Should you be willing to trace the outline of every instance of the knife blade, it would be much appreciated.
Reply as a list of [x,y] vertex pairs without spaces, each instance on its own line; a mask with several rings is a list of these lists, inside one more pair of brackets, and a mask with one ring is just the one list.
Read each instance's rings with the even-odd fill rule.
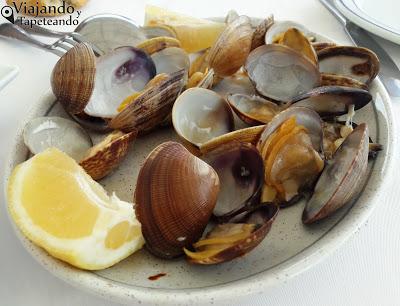
[[396,64],[386,51],[378,44],[370,33],[345,18],[334,5],[332,1],[326,0],[319,0],[342,24],[346,32],[354,44],[358,46],[367,48],[373,51],[379,58],[381,66],[379,77],[390,95],[394,97],[400,97],[400,71]]

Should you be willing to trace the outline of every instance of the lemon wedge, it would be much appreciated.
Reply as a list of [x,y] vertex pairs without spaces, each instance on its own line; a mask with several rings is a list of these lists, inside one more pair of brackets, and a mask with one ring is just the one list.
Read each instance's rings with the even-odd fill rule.
[[168,27],[174,31],[184,50],[189,53],[197,52],[203,50],[212,46],[225,27],[225,23],[214,22],[209,20],[192,17],[174,12],[165,9],[150,5],[146,5],[145,12],[145,26],[149,26],[160,25]]
[[8,187],[8,204],[10,213],[17,226],[29,239],[55,257],[79,268],[90,270],[96,270],[109,267],[125,258],[143,246],[144,240],[142,236],[140,223],[136,219],[132,204],[120,200],[115,195],[109,196],[100,184],[96,182],[69,156],[55,148],[50,148],[19,165],[15,168],[9,180]]

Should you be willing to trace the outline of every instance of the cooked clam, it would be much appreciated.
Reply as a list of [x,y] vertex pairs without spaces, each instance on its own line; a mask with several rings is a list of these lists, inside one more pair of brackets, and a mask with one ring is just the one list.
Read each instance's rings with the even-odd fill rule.
[[305,35],[301,31],[296,28],[289,28],[283,35],[282,40],[281,38],[280,43],[289,47],[297,51],[302,54],[306,57],[318,67],[318,60],[317,55],[311,43]]
[[274,23],[274,19],[273,15],[270,15],[270,16],[263,20],[261,22],[254,30],[252,38],[251,49],[252,50],[260,46],[265,44],[265,35],[268,30]]
[[244,16],[240,16],[230,23],[229,23],[210,50],[208,58],[209,67],[214,70],[217,75],[221,77],[224,77],[232,75],[239,70],[239,69],[245,62],[250,50],[252,40],[253,30],[252,30],[249,17]]
[[94,180],[98,180],[106,176],[120,164],[128,152],[129,144],[136,138],[137,132],[124,133],[120,131],[114,131],[106,137],[99,143],[87,151],[86,154],[79,163]]
[[118,129],[127,132],[135,130],[142,134],[149,131],[163,122],[172,109],[172,105],[182,89],[183,85],[183,79],[187,71],[181,70],[171,74],[156,85],[147,89],[141,94],[109,122],[109,126],[114,129]]
[[158,146],[150,153],[142,167],[139,174],[135,191],[135,209],[136,215],[142,226],[142,230],[147,249],[156,256],[164,258],[173,258],[183,254],[183,248],[189,246],[200,238],[210,218],[216,203],[219,187],[218,175],[209,165],[188,152],[182,145],[175,142],[167,142]]
[[368,104],[372,100],[372,96],[368,91],[361,89],[337,86],[327,86],[316,88],[306,93],[294,98],[293,103],[294,106],[308,107],[316,111],[322,116],[332,116],[330,115],[338,116],[347,113],[349,106],[354,105],[356,110],[361,108]]
[[68,51],[57,63],[52,73],[52,88],[55,95],[69,113],[76,114],[83,112],[88,115],[95,117],[106,118],[111,118],[117,114],[117,108],[122,100],[136,91],[142,90],[146,84],[155,74],[155,67],[153,62],[149,56],[142,50],[131,47],[121,47],[105,55],[95,59],[93,52],[87,44],[82,43],[77,45]]
[[249,77],[255,86],[257,91],[265,97],[278,101],[286,102],[291,100],[298,95],[306,92],[319,85],[320,81],[320,74],[316,66],[309,60],[301,54],[294,50],[284,45],[271,44],[262,46],[257,48],[251,52],[246,62],[245,67]]
[[320,117],[314,112],[305,108],[296,108],[295,111],[289,109],[277,115],[266,127],[259,141],[259,150],[264,161],[265,169],[265,182],[267,186],[264,186],[263,194],[263,198],[266,198],[265,193],[273,195],[269,202],[286,203],[291,201],[295,198],[299,199],[299,195],[303,189],[310,189],[324,166],[324,162],[320,155],[322,148],[322,129]]
[[255,146],[248,143],[242,143],[234,141],[230,143],[222,145],[204,155],[203,160],[207,162],[215,170],[218,175],[220,183],[220,191],[218,195],[217,203],[212,214],[219,219],[226,221],[230,219],[234,216],[252,206],[259,204],[261,189],[263,182],[264,171],[263,160]]
[[316,34],[312,32],[302,25],[291,21],[276,21],[268,30],[266,33],[265,38],[265,44],[281,43],[280,42],[280,41],[286,31],[291,28],[295,28],[300,31],[311,41],[315,40]]
[[248,212],[239,220],[234,222],[216,225],[203,239],[193,244],[194,251],[184,248],[189,262],[197,264],[215,264],[229,261],[248,253],[261,243],[270,230],[279,210],[278,206],[270,204],[271,205],[264,205],[253,211]]
[[328,163],[321,175],[316,185],[313,195],[306,205],[303,214],[303,222],[307,224],[315,222],[328,216],[347,203],[357,197],[363,186],[363,181],[365,180],[368,161],[368,130],[366,124],[363,123],[356,127],[352,133],[348,135],[342,144],[335,153],[332,160]]
[[205,154],[209,152],[226,144],[233,142],[250,143],[256,145],[260,137],[260,136],[264,129],[265,125],[258,125],[260,126],[255,126],[237,130],[222,135],[214,138],[202,144],[199,148],[201,154]]
[[380,65],[376,54],[370,50],[365,48],[349,46],[338,46],[326,48],[318,52],[318,58],[321,72],[341,75],[353,78],[368,85],[369,85],[378,74]]
[[228,103],[219,95],[210,90],[199,88],[190,88],[182,93],[175,102],[172,112],[172,118],[174,129],[180,137],[192,144],[198,146],[216,137],[232,131],[234,127],[233,119],[233,115]]
[[56,64],[52,72],[51,79],[51,85],[54,94],[69,114],[77,114],[82,112],[86,106],[92,94],[94,88],[96,69],[96,59],[92,49],[87,43],[80,43],[72,48],[64,55],[60,59]]
[[315,150],[319,152],[322,152],[323,139],[322,122],[321,118],[316,112],[311,109],[306,108],[302,107],[293,106],[283,111],[276,116],[275,116],[273,120],[266,125],[264,130],[257,144],[257,148],[260,150],[264,147],[268,139],[283,123],[289,119],[294,116],[297,124],[305,127],[308,133],[311,138],[312,145]]
[[187,75],[190,67],[190,62],[189,58],[187,54],[183,49],[176,47],[169,47],[157,52],[152,54],[151,57],[154,62],[156,69],[157,74],[164,73],[173,73],[178,71],[182,69],[185,69]]
[[27,146],[32,154],[37,154],[51,147],[56,147],[73,158],[78,161],[82,158],[85,153],[93,144],[90,136],[83,128],[76,123],[70,120],[58,117],[38,117],[31,120],[24,126],[23,137],[25,145]]
[[250,125],[258,125],[267,123],[278,113],[283,110],[283,108],[274,103],[260,97],[256,96],[251,96],[240,94],[228,94],[226,98],[231,107],[235,112],[241,120]]

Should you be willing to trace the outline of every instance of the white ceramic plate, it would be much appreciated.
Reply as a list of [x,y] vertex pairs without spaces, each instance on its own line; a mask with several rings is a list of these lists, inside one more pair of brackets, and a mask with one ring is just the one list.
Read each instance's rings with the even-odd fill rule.
[[[370,163],[367,182],[359,199],[348,205],[326,220],[311,226],[304,226],[301,221],[301,215],[305,203],[303,202],[289,208],[281,210],[267,238],[249,254],[234,261],[214,266],[197,266],[188,264],[184,259],[170,260],[163,260],[153,257],[144,249],[112,267],[101,271],[91,272],[76,269],[50,256],[43,250],[26,239],[19,230],[15,229],[24,246],[38,262],[55,275],[81,289],[88,290],[111,300],[125,303],[140,302],[153,304],[174,305],[201,302],[217,302],[222,299],[263,292],[269,286],[286,280],[313,266],[338,247],[364,223],[378,202],[375,200],[389,172],[393,149],[393,120],[389,97],[380,81],[375,79],[371,87],[374,102],[359,110],[355,118],[356,122],[368,122],[371,138],[384,145],[384,151],[380,152],[376,160]],[[114,191],[123,200],[132,201],[136,180],[140,166],[149,152],[157,145],[167,140],[177,140],[175,132],[172,128],[156,131],[136,141],[126,159],[114,173],[101,181],[108,191]],[[45,115],[67,116],[50,92],[39,99],[26,120]],[[10,173],[15,166],[27,159],[29,153],[22,140],[22,130],[26,122],[22,122],[16,136],[6,170],[5,177],[9,177]],[[155,281],[150,281],[148,277],[160,273],[167,275]],[[317,36],[320,41],[328,39]],[[97,135],[91,135],[96,139]]]
[[397,14],[400,10],[400,1],[392,0],[382,0],[378,1],[374,0],[335,0],[336,5],[341,12],[350,20],[361,27],[379,36],[392,41],[397,44],[400,44],[400,19]]
[[17,76],[19,70],[18,67],[13,66],[9,66],[0,64],[0,90],[3,88]]

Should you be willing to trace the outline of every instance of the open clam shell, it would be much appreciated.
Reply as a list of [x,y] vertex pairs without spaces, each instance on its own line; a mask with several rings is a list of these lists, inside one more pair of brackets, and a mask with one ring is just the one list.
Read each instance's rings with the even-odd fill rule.
[[84,169],[94,180],[98,180],[106,176],[120,164],[128,152],[129,144],[136,138],[137,132],[124,133],[120,131],[114,131],[106,137],[99,143],[87,151],[86,155],[82,159],[79,163]]
[[217,172],[220,182],[220,191],[218,195],[217,203],[212,214],[219,219],[225,221],[230,219],[235,215],[252,206],[259,204],[261,189],[263,183],[264,171],[263,160],[255,146],[248,143],[241,143],[236,141],[220,146],[214,150],[209,152],[203,156],[203,160],[207,162]]
[[320,74],[316,66],[307,58],[298,52],[284,45],[271,44],[262,46],[257,48],[250,53],[246,63],[245,68],[249,77],[255,86],[257,91],[265,97],[278,101],[286,102],[291,100],[298,95],[306,92],[319,85],[320,81]]
[[252,143],[250,144],[256,145],[259,138],[265,127],[265,125],[258,125],[260,126],[255,126],[242,129],[230,132],[214,138],[202,144],[199,148],[201,154],[205,154],[209,152],[226,144],[233,142]]
[[368,85],[369,85],[378,74],[380,66],[378,56],[370,50],[365,48],[349,46],[338,46],[326,48],[318,52],[318,58],[320,67],[320,71],[324,73],[337,74],[353,78]]
[[216,202],[219,189],[219,179],[215,171],[206,163],[188,152],[181,144],[174,142],[166,142],[155,148],[148,156],[140,171],[135,192],[135,209],[136,215],[142,226],[143,235],[146,241],[146,246],[149,251],[158,257],[167,258],[177,257],[183,253],[183,247],[188,247],[200,238],[210,218]]
[[36,154],[41,152],[51,147],[56,147],[77,161],[81,159],[85,153],[93,144],[90,136],[83,128],[73,121],[59,117],[38,117],[29,121],[24,127],[23,136],[24,142],[29,149],[31,153]]
[[109,126],[114,129],[122,130],[127,132],[137,130],[141,133],[149,131],[161,123],[171,111],[173,103],[179,94],[183,86],[183,78],[187,71],[181,70],[169,75],[168,78],[163,80],[155,86],[151,87],[146,90],[109,122]]
[[252,42],[253,30],[251,26],[250,19],[246,16],[239,16],[226,26],[226,27],[210,50],[208,57],[209,67],[213,69],[218,76],[225,77],[234,74],[244,63],[250,51],[251,44]]
[[302,32],[310,41],[315,40],[316,34],[308,29],[302,25],[292,21],[276,21],[268,30],[266,33],[265,38],[265,44],[269,44],[278,43],[281,38],[286,31],[291,28],[295,28]]
[[235,112],[241,120],[250,125],[258,125],[267,123],[272,120],[273,117],[283,109],[276,104],[260,97],[256,96],[251,96],[240,94],[228,94],[226,98],[231,107]]
[[323,152],[323,136],[322,121],[319,115],[313,110],[308,108],[302,107],[293,106],[283,111],[274,117],[272,121],[267,124],[264,129],[257,144],[257,147],[260,151],[271,134],[275,132],[280,125],[287,120],[292,117],[296,117],[296,123],[303,126],[307,129],[309,135],[314,149],[318,152]]
[[312,223],[328,216],[357,196],[361,190],[365,179],[368,161],[368,129],[366,124],[360,124],[345,140],[335,153],[332,160],[327,164],[316,185],[313,195],[307,203],[304,210],[302,219],[305,224]]
[[264,205],[255,210],[251,211],[246,214],[239,220],[234,223],[228,223],[217,225],[209,232],[205,238],[194,244],[195,252],[185,249],[188,261],[195,264],[204,264],[202,265],[216,264],[229,261],[247,254],[263,241],[269,232],[276,217],[279,211],[279,207],[271,204],[269,205]]
[[96,66],[96,59],[92,49],[87,43],[79,43],[62,56],[56,64],[52,72],[51,79],[51,85],[54,94],[69,114],[77,114],[82,112],[86,106],[92,94],[95,82]]
[[218,94],[210,90],[202,88],[190,88],[182,93],[175,102],[172,112],[172,119],[174,128],[178,135],[185,140],[193,145],[198,146],[216,137],[232,131],[234,128],[233,115],[228,103]]
[[292,105],[295,106],[307,107],[314,110],[320,114],[320,116],[336,116],[346,114],[350,105],[354,105],[356,110],[361,108],[368,104],[372,100],[372,96],[368,91],[361,89],[337,86],[327,86],[323,87],[319,87],[312,90],[295,98]]

